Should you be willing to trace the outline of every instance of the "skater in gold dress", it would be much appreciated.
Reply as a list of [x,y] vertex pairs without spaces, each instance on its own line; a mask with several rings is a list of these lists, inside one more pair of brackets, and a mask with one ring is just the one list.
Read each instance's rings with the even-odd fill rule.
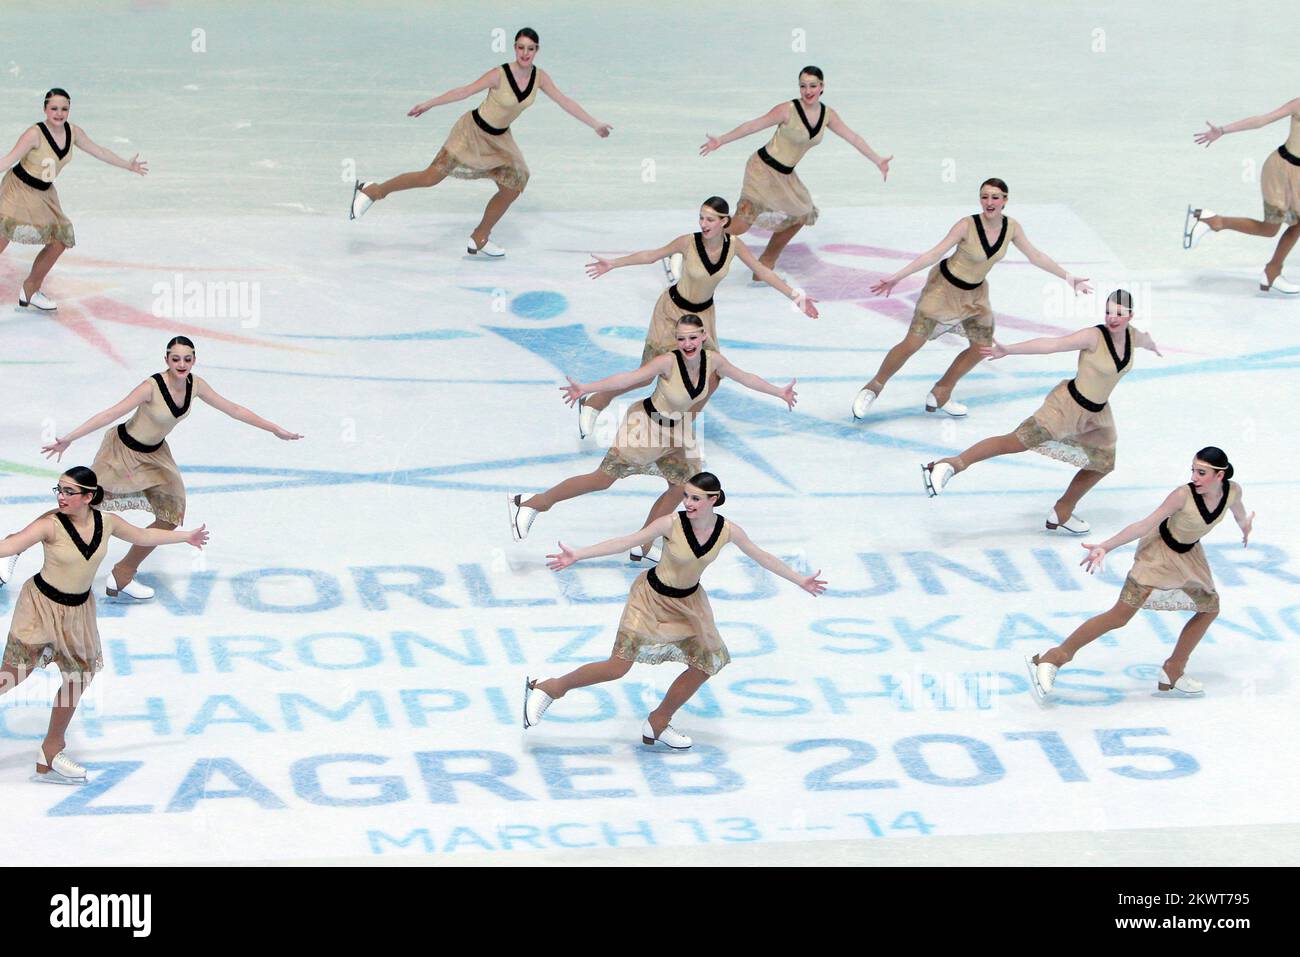
[[681,499],[682,486],[702,465],[701,448],[692,412],[705,399],[710,378],[730,378],[746,388],[782,399],[792,410],[797,400],[794,379],[784,389],[741,369],[712,348],[700,318],[689,314],[678,321],[676,350],[652,358],[636,371],[617,374],[587,385],[568,379],[569,385],[561,390],[568,404],[573,404],[583,395],[604,389],[624,391],[657,381],[653,395],[628,409],[615,441],[598,468],[587,474],[571,477],[544,492],[530,496],[510,494],[507,498],[512,535],[516,541],[524,539],[537,515],[562,501],[610,487],[615,481],[635,474],[665,478],[668,487],[651,509],[646,524],[670,512]]
[[[217,394],[205,380],[190,374],[196,358],[193,341],[179,335],[168,343],[165,355],[168,370],[143,381],[124,400],[96,415],[61,438],[42,448],[42,452],[59,460],[71,443],[130,414],[132,418],[106,433],[92,465],[104,490],[104,509],[119,511],[142,508],[156,516],[149,528],[172,529],[183,522],[186,508],[186,488],[165,438],[188,415],[195,397],[237,420],[270,432],[284,441],[302,438]],[[139,565],[153,551],[151,546],[136,545],[112,569],[105,594],[143,600],[153,597],[154,589],[134,581]]]
[[0,180],[0,254],[10,242],[42,246],[19,292],[18,305],[52,312],[58,306],[41,291],[44,280],[62,253],[76,244],[73,226],[61,207],[54,181],[70,160],[73,146],[106,163],[143,176],[147,174],[148,166],[136,156],[130,162],[92,141],[82,129],[69,122],[70,98],[66,91],[55,87],[44,94],[45,119],[25,131],[10,152],[0,159],[0,170],[6,170]]
[[1300,295],[1300,286],[1281,276],[1285,260],[1300,238],[1300,98],[1295,98],[1272,112],[1217,127],[1207,122],[1208,129],[1194,136],[1195,141],[1208,147],[1225,134],[1257,129],[1289,117],[1289,132],[1285,143],[1269,154],[1259,175],[1264,212],[1263,220],[1218,215],[1208,210],[1189,207],[1184,232],[1184,248],[1191,248],[1209,231],[1232,230],[1258,236],[1273,237],[1286,225],[1272,258],[1266,264],[1259,280],[1260,290],[1289,295]]
[[958,455],[924,465],[925,485],[932,496],[941,494],[953,476],[986,459],[1031,450],[1075,466],[1079,470],[1046,519],[1046,527],[1083,535],[1091,529],[1088,523],[1073,512],[1084,495],[1114,469],[1117,435],[1108,399],[1121,378],[1134,369],[1135,349],[1141,347],[1160,354],[1152,336],[1131,326],[1133,301],[1130,292],[1116,289],[1107,299],[1106,322],[1063,337],[1034,339],[1008,346],[995,342],[981,351],[991,360],[1010,355],[1039,355],[1077,351],[1079,355],[1075,378],[1061,381],[1048,395],[1039,409],[1013,432],[980,441]]
[[992,177],[980,185],[981,212],[958,221],[940,243],[891,276],[872,285],[872,292],[887,297],[902,279],[923,269],[930,268],[906,336],[888,353],[874,377],[859,392],[851,407],[855,419],[864,417],[887,383],[927,341],[949,332],[969,339],[969,346],[958,355],[925,399],[926,412],[942,411],[956,418],[968,414],[964,404],[950,400],[955,384],[983,358],[979,347],[993,344],[994,321],[985,276],[1014,244],[1032,264],[1066,281],[1078,294],[1091,292],[1087,279],[1073,276],[1029,242],[1019,224],[1002,213],[1010,195],[1006,182]]
[[358,218],[375,202],[397,191],[438,185],[447,176],[464,179],[490,178],[497,184],[497,192],[488,203],[481,220],[471,234],[466,252],[494,257],[504,256],[504,249],[489,240],[492,229],[525,188],[531,172],[509,128],[516,118],[536,101],[538,89],[602,138],[608,137],[613,127],[594,119],[578,103],[560,91],[548,74],[533,64],[539,48],[539,35],[529,27],[516,33],[514,50],[517,60],[491,69],[471,84],[457,88],[413,107],[407,115],[416,118],[434,107],[466,99],[474,94],[486,92],[486,98],[479,106],[459,118],[432,163],[422,171],[404,173],[381,183],[356,181],[349,218]]
[[0,672],[0,694],[10,691],[36,670],[54,662],[64,679],[55,699],[48,728],[37,759],[35,779],[43,783],[85,784],[87,772],[64,754],[65,733],[84,690],[103,665],[92,582],[106,555],[110,536],[122,539],[136,546],[155,546],[185,542],[201,549],[209,538],[204,527],[192,531],[137,528],[118,516],[102,514],[96,507],[105,495],[93,470],[74,466],[60,477],[56,486],[57,508],[40,516],[27,527],[0,540],[0,559],[15,555],[40,543],[45,556],[41,571],[23,584],[15,605]]
[[[848,142],[879,169],[883,180],[887,178],[892,157],[881,157],[829,107],[820,102],[824,88],[824,72],[815,66],[806,66],[798,76],[800,97],[779,104],[762,116],[747,122],[718,137],[708,135],[699,155],[705,156],[724,145],[773,126],[777,127],[770,141],[748,159],[735,219],[728,230],[734,235],[741,235],[753,226],[771,230],[773,234],[758,261],[773,270],[781,253],[802,227],[816,223],[819,213],[808,190],[796,172],[796,166],[808,151],[822,142],[825,130],[829,129]],[[755,281],[764,279],[755,269]]]
[[537,724],[551,703],[571,690],[622,678],[635,662],[658,664],[671,661],[687,665],[642,726],[642,742],[649,746],[659,742],[678,751],[691,747],[691,739],[669,725],[676,711],[731,660],[717,629],[709,601],[699,579],[729,541],[762,567],[817,596],[827,587],[818,571],[805,577],[755,544],[741,528],[714,512],[727,498],[714,474],[703,472],[689,478],[678,501],[684,510],[657,518],[640,531],[585,548],[572,549],[559,542],[560,553],[548,555],[550,569],[559,571],[581,560],[617,554],[646,539],[662,536],[666,543],[660,563],[637,577],[631,588],[609,659],[583,666],[563,676],[539,681],[526,679],[524,728]]
[[1083,648],[1097,638],[1128,623],[1139,609],[1194,611],[1183,627],[1172,653],[1164,663],[1158,691],[1197,697],[1203,693],[1202,683],[1184,674],[1191,654],[1219,612],[1219,598],[1201,541],[1230,510],[1242,533],[1242,544],[1247,546],[1255,515],[1244,510],[1241,487],[1230,480],[1235,472],[1225,453],[1214,446],[1199,450],[1192,465],[1191,482],[1174,490],[1157,510],[1143,520],[1133,523],[1103,543],[1082,545],[1088,553],[1082,563],[1090,573],[1101,568],[1107,553],[1135,539],[1140,540],[1133,566],[1112,609],[1083,623],[1059,646],[1027,659],[1032,688],[1040,698],[1050,694],[1057,672]]
[[[684,313],[701,317],[710,343],[718,345],[714,292],[728,273],[733,259],[738,257],[769,285],[790,300],[810,318],[818,318],[815,300],[803,296],[755,258],[743,241],[726,233],[731,221],[729,206],[724,198],[714,196],[704,201],[699,214],[700,233],[680,236],[659,249],[642,251],[612,260],[596,257],[586,266],[589,277],[596,279],[613,269],[635,265],[645,265],[676,255],[682,257],[675,280],[656,300],[643,350],[642,363],[676,348],[677,321]],[[619,393],[601,392],[579,401],[580,437],[584,438],[593,431],[599,415]]]

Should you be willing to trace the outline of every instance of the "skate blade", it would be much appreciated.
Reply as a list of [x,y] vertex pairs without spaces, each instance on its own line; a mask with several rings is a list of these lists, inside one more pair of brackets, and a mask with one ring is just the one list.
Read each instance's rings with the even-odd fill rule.
[[1024,659],[1028,671],[1030,690],[1032,695],[1039,704],[1045,703],[1047,695],[1039,682],[1035,663],[1032,656],[1027,655]]
[[929,498],[937,497],[938,493],[934,486],[933,481],[932,470],[922,463],[921,467],[924,486]]

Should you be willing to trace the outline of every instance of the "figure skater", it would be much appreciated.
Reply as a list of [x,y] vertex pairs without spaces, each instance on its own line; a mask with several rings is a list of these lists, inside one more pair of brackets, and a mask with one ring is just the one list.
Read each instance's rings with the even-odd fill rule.
[[1158,690],[1174,696],[1202,696],[1203,683],[1184,674],[1191,654],[1219,611],[1219,598],[1201,540],[1230,509],[1242,533],[1242,546],[1247,545],[1256,513],[1245,513],[1240,485],[1230,481],[1235,472],[1225,453],[1215,446],[1199,450],[1192,465],[1191,482],[1174,490],[1156,511],[1102,543],[1082,545],[1088,553],[1082,563],[1091,574],[1101,568],[1106,554],[1131,541],[1140,539],[1133,566],[1126,579],[1117,602],[1111,609],[1084,622],[1061,644],[1040,655],[1026,657],[1033,693],[1041,700],[1050,695],[1058,671],[1086,645],[1110,631],[1123,627],[1140,608],[1159,610],[1191,610],[1195,612],[1184,625],[1174,649],[1164,663]]
[[62,88],[52,88],[44,96],[45,120],[30,127],[20,136],[13,149],[0,160],[0,168],[7,169],[0,183],[0,254],[10,242],[43,246],[20,288],[18,300],[19,307],[50,311],[57,310],[57,304],[40,291],[44,280],[62,253],[76,244],[73,225],[63,211],[54,184],[56,178],[70,160],[73,144],[102,162],[145,176],[149,167],[136,155],[130,162],[92,141],[83,129],[68,121],[71,96]]
[[981,212],[958,221],[940,243],[891,276],[872,285],[872,293],[888,297],[903,278],[931,266],[906,336],[888,352],[874,378],[859,391],[851,407],[855,419],[864,417],[889,380],[929,340],[949,332],[968,338],[970,345],[957,356],[926,397],[925,411],[941,410],[954,418],[968,415],[966,405],[949,400],[957,382],[983,358],[979,347],[993,344],[994,319],[985,278],[992,267],[1004,257],[1010,245],[1016,245],[1030,263],[1068,282],[1077,293],[1091,292],[1087,279],[1074,277],[1029,242],[1018,222],[1002,213],[1010,195],[1006,182],[992,177],[980,185]]
[[765,569],[801,587],[815,597],[826,589],[820,570],[805,577],[755,544],[737,524],[714,513],[727,500],[717,477],[701,471],[683,485],[680,513],[659,517],[640,531],[584,548],[572,549],[559,542],[559,553],[548,555],[550,569],[559,571],[581,560],[617,554],[648,538],[662,536],[667,540],[661,563],[638,576],[631,587],[609,659],[585,665],[561,677],[537,681],[526,678],[523,728],[537,724],[553,701],[578,688],[619,679],[637,662],[656,664],[671,661],[685,664],[687,669],[675,679],[658,707],[646,718],[641,730],[643,745],[653,745],[657,741],[675,750],[690,749],[693,740],[670,725],[675,712],[731,659],[718,632],[708,598],[700,583],[702,573],[729,541]]
[[349,218],[358,219],[372,204],[396,191],[438,185],[446,176],[463,179],[491,178],[497,185],[497,192],[488,203],[467,244],[467,254],[500,258],[506,250],[489,240],[492,229],[525,188],[531,172],[509,128],[515,119],[535,102],[538,89],[550,96],[561,108],[605,138],[613,127],[594,119],[578,103],[561,92],[548,74],[535,66],[533,62],[539,48],[539,35],[531,28],[523,28],[515,35],[515,62],[493,68],[471,83],[414,106],[407,115],[416,118],[434,107],[462,100],[486,90],[488,95],[479,106],[459,118],[432,163],[422,171],[404,173],[382,183],[356,181]]

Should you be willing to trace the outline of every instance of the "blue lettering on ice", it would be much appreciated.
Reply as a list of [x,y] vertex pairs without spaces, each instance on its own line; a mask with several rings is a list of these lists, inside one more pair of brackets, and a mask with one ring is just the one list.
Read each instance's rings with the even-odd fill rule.
[[[661,701],[666,692],[637,681],[625,680],[621,685],[634,714],[643,714],[648,712]],[[710,686],[706,684],[701,686],[694,696],[682,705],[682,712],[696,717],[714,719],[723,717],[723,713],[720,705]]]
[[[427,715],[464,710],[470,706],[470,698],[468,694],[455,689],[401,689],[400,698],[406,713],[407,718],[412,727],[429,727]],[[445,699],[445,704],[435,705],[426,703],[427,698],[438,699]]]
[[298,796],[313,804],[332,807],[363,807],[389,804],[408,800],[409,794],[401,776],[351,776],[347,778],[348,785],[370,789],[369,793],[359,796],[346,797],[326,793],[320,778],[321,769],[328,765],[357,763],[375,766],[386,764],[389,760],[387,756],[359,753],[338,753],[313,756],[296,761],[291,765],[290,774],[294,789]]
[[871,643],[862,647],[846,647],[824,644],[819,647],[823,650],[838,654],[872,654],[885,651],[892,647],[891,640],[881,635],[847,630],[840,630],[840,626],[844,625],[856,627],[873,625],[872,620],[852,618],[834,618],[816,621],[810,627],[814,633],[831,637],[858,640]]
[[[745,781],[738,772],[726,766],[727,754],[714,746],[697,744],[687,753],[670,753],[665,749],[636,746],[636,757],[653,796],[660,797],[689,796],[702,796],[733,792],[742,789]],[[703,778],[705,783],[685,785],[677,782],[683,778],[694,780]]]
[[[319,633],[305,636],[296,643],[298,657],[307,665],[324,670],[349,670],[373,667],[381,663],[383,656],[382,648],[376,640],[364,634],[348,633]],[[322,662],[318,660],[316,646],[321,643],[332,645],[352,644],[356,649],[355,660],[335,662]]]
[[761,717],[788,717],[810,713],[813,709],[813,704],[808,699],[793,695],[765,693],[753,689],[766,685],[781,687],[797,686],[798,682],[791,679],[768,679],[757,678],[741,680],[730,685],[730,691],[739,697],[765,701],[782,702],[789,704],[782,710],[762,709],[747,706],[739,709],[742,714]]
[[[197,735],[205,732],[209,726],[216,724],[245,724],[260,733],[269,733],[274,731],[273,727],[250,709],[246,707],[232,695],[209,695],[184,731],[188,735]],[[225,708],[231,713],[225,717],[217,717],[218,710]]]
[[351,700],[335,708],[329,708],[303,694],[295,693],[280,693],[279,698],[285,724],[288,729],[294,731],[303,730],[303,723],[299,710],[303,708],[323,716],[335,723],[344,721],[364,705],[368,706],[376,727],[381,729],[391,727],[391,721],[382,697],[378,691],[358,691]]
[[[459,606],[434,594],[434,590],[444,586],[446,582],[445,575],[431,568],[411,565],[353,567],[350,569],[365,609],[383,611],[389,609],[388,592],[403,595],[425,606],[435,608],[454,608]],[[384,580],[390,576],[403,576],[414,580],[394,581]]]
[[46,811],[48,816],[81,816],[152,813],[152,805],[91,805],[92,801],[105,793],[144,764],[140,761],[121,761],[117,762],[85,762],[89,780],[88,784],[71,790],[70,795]]
[[458,568],[464,584],[472,599],[475,606],[480,607],[499,608],[539,606],[556,604],[556,599],[548,597],[520,598],[496,598],[489,579],[480,564],[459,564]]
[[606,659],[609,654],[589,655],[578,655],[577,652],[593,639],[605,633],[605,627],[600,625],[565,625],[563,626],[534,626],[531,630],[536,633],[554,633],[563,634],[576,632],[576,636],[546,660],[548,664],[576,663],[587,663]]
[[736,628],[745,629],[753,633],[758,639],[758,646],[751,650],[739,648],[730,638],[725,639],[732,660],[757,657],[774,653],[778,648],[775,640],[769,631],[760,625],[746,622],[728,621],[720,621],[715,623],[720,632],[726,635],[730,629]]
[[84,708],[78,712],[79,718],[88,737],[98,738],[105,734],[104,725],[111,722],[146,722],[150,724],[154,734],[158,736],[167,736],[171,734],[171,727],[164,699],[157,697],[148,697],[143,700],[146,712],[142,714],[100,713],[99,709]]
[[[160,576],[146,572],[139,575],[137,580],[155,589],[155,599],[151,604],[165,608],[170,614],[183,617],[204,615],[218,576],[214,571],[202,571],[188,576],[187,591],[183,598],[172,589],[173,579],[169,576]],[[124,617],[135,602],[129,601],[104,601],[98,609],[99,617]]]
[[[234,659],[248,659],[271,671],[281,672],[291,670],[273,658],[283,650],[283,643],[278,639],[262,635],[220,635],[209,638],[209,647],[217,673],[229,673],[235,670]],[[259,647],[237,650],[230,646],[254,643]]]
[[427,853],[432,853],[435,849],[431,833],[425,828],[420,828],[411,832],[403,838],[396,838],[384,832],[372,830],[367,832],[372,854],[384,854],[384,847],[380,842],[382,841],[399,848],[405,848],[418,840],[420,844],[420,849]]
[[579,788],[573,778],[587,776],[604,776],[614,773],[614,768],[607,765],[588,764],[578,765],[567,763],[566,758],[598,755],[609,756],[611,749],[607,746],[588,746],[584,747],[550,747],[534,748],[531,752],[537,764],[550,797],[559,800],[618,798],[636,797],[635,790],[627,788]]
[[[456,784],[467,784],[483,789],[496,796],[511,801],[532,801],[532,797],[506,783],[503,778],[516,774],[519,766],[514,759],[503,753],[485,750],[419,751],[415,755],[431,804],[459,804]],[[467,763],[477,766],[466,770],[452,770],[449,765],[462,766]]]
[[464,665],[482,666],[487,664],[487,659],[473,629],[461,629],[459,633],[462,640],[463,651],[458,651],[414,632],[402,631],[392,633],[392,639],[399,661],[403,667],[412,668],[421,666],[412,650],[412,646],[416,646],[434,651],[443,656]]
[[183,637],[175,638],[176,652],[132,653],[127,650],[127,642],[117,639],[110,640],[106,643],[109,653],[109,658],[117,675],[126,676],[134,673],[133,662],[144,661],[177,661],[182,673],[197,673],[199,669],[190,640]]
[[[325,573],[303,568],[270,568],[249,571],[233,576],[230,581],[234,596],[241,606],[255,612],[282,614],[305,614],[329,610],[340,606],[343,600],[342,591],[337,579]],[[310,585],[313,601],[291,604],[270,603],[262,598],[261,585],[265,579],[298,579]]]
[[[203,758],[196,761],[180,785],[166,809],[167,813],[179,813],[193,811],[200,801],[215,799],[250,799],[265,810],[275,810],[286,809],[287,805],[249,772],[231,758]],[[234,786],[217,790],[213,785],[213,779],[219,776],[223,777]]]
[[1166,728],[1097,729],[1095,733],[1103,754],[1109,756],[1144,756],[1168,763],[1168,767],[1144,768],[1131,764],[1109,768],[1112,773],[1129,778],[1143,780],[1156,780],[1177,778],[1193,774],[1200,770],[1200,765],[1193,756],[1185,752],[1167,748],[1148,746],[1131,746],[1123,740],[1128,737],[1164,736],[1170,734]]
[[882,698],[893,701],[900,694],[900,684],[891,675],[877,675],[877,679],[884,688],[880,691],[844,691],[830,678],[818,677],[813,680],[826,700],[828,706],[833,714],[849,714],[850,710],[845,703],[852,699],[861,699]]
[[[960,735],[942,734],[925,734],[902,739],[895,743],[894,750],[897,758],[907,774],[914,779],[926,783],[950,787],[965,787],[989,784],[1001,779],[1005,774],[1005,769],[991,748],[985,743],[976,739]],[[925,749],[935,745],[954,745],[964,750],[974,766],[976,773],[963,777],[951,777],[937,773],[932,769],[925,756]]]
[[1003,549],[984,549],[983,553],[1002,578],[996,579],[933,551],[902,552],[902,556],[927,594],[946,595],[948,590],[932,568],[936,567],[951,572],[996,592],[1011,592],[1028,591],[1029,587],[1021,574]]
[[872,583],[868,586],[860,589],[837,589],[828,587],[824,594],[833,598],[859,598],[874,597],[895,592],[898,588],[898,582],[884,555],[872,552],[873,553],[858,553],[858,557],[864,566]]

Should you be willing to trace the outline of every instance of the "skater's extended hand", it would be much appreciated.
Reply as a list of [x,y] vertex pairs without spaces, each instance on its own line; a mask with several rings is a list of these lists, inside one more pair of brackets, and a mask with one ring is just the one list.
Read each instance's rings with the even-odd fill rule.
[[894,156],[890,156],[879,161],[876,164],[882,175],[882,181],[887,181],[889,169],[889,165]]
[[994,339],[991,346],[980,346],[979,350],[983,357],[991,361],[1002,358],[1010,354],[1005,348]]
[[816,301],[814,298],[802,294],[797,296],[793,301],[798,308],[808,317],[814,319],[819,318],[819,313],[815,305]]
[[796,379],[792,379],[790,383],[782,390],[779,396],[782,400],[786,402],[789,410],[792,410],[797,402],[797,393],[795,390]]
[[1211,122],[1206,120],[1207,130],[1193,135],[1196,143],[1207,147],[1220,138],[1223,134],[1223,129],[1220,127],[1215,127]]
[[1087,278],[1074,277],[1072,275],[1068,280],[1076,294],[1089,294],[1093,291]]
[[147,175],[148,171],[148,166],[147,162],[140,159],[139,154],[136,154],[125,168],[132,172],[142,176]]
[[608,124],[599,124],[593,128],[594,132],[601,138],[607,138],[613,130],[612,126]]
[[811,575],[803,579],[799,583],[800,587],[815,597],[825,591],[827,583],[819,578],[820,569]]
[[409,110],[407,115],[414,118],[420,116],[432,108],[430,102],[426,101],[413,107]]
[[1088,573],[1093,574],[1097,571],[1102,569],[1107,550],[1103,547],[1099,545],[1086,543],[1080,546],[1088,550],[1088,554],[1080,564],[1086,567]]
[[1136,338],[1137,346],[1153,351],[1156,355],[1163,357],[1163,355],[1158,348],[1153,338],[1149,333],[1141,332]]
[[273,434],[279,439],[288,441],[302,439],[303,435],[291,432],[281,427],[276,426],[273,430]]
[[1242,543],[1244,547],[1248,547],[1248,539],[1252,529],[1254,517],[1256,513],[1252,511],[1241,528],[1242,534]]
[[594,255],[595,254],[588,254],[592,256],[592,262],[586,264],[585,268],[589,278],[594,279],[598,278],[615,268],[610,261]]
[[566,546],[561,542],[557,542],[560,549],[560,554],[547,554],[548,562],[548,567],[553,571],[559,571],[575,563],[578,559],[575,551]]
[[196,548],[201,549],[207,544],[210,536],[206,529],[206,525],[204,524],[190,533],[186,541]]
[[710,134],[706,134],[706,142],[701,146],[699,151],[701,156],[706,156],[710,153],[718,149],[723,145],[720,139]]
[[872,293],[879,296],[888,297],[900,280],[894,277],[890,277],[878,281],[870,287]]
[[57,438],[52,444],[42,447],[41,451],[48,458],[52,456],[56,456],[56,462],[61,461],[61,456],[69,447],[71,443],[68,440]]
[[590,391],[581,384],[577,382],[570,377],[566,376],[568,385],[561,388],[564,398],[565,404],[571,407],[584,395]]

